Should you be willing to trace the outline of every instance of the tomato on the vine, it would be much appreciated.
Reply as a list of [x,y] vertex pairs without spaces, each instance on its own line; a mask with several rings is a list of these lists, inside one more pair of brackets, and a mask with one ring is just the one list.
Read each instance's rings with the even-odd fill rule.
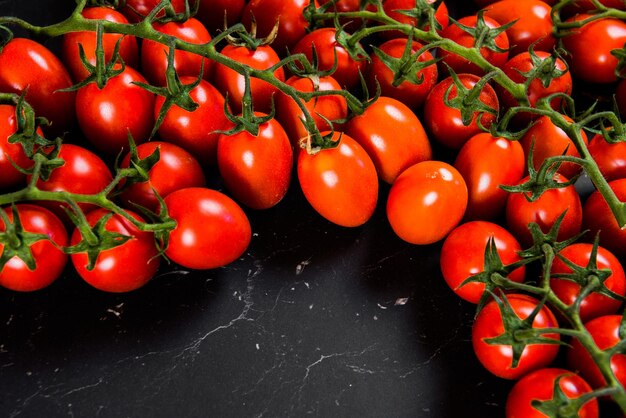
[[588,148],[589,152],[596,163],[600,171],[606,180],[610,181],[622,178],[626,178],[626,142],[619,141],[614,143],[610,143],[600,134],[596,134],[589,143]]
[[[600,191],[596,190],[586,199],[583,209],[583,227],[589,230],[588,237],[592,238],[599,233],[600,239],[600,245],[607,249],[619,258],[626,256],[626,229],[621,228],[618,223],[610,208]],[[626,178],[614,180],[609,182],[609,186],[619,200],[622,202],[626,201]]]
[[[426,10],[417,10],[423,13],[422,19],[402,13],[403,10],[412,10],[419,4],[414,0],[383,0],[383,9],[387,15],[398,22],[422,29],[427,31],[430,25],[426,18],[427,14]],[[437,31],[441,31],[449,25],[449,14],[448,9],[444,1],[440,1],[434,12],[434,16],[435,20],[440,27]],[[405,37],[406,35],[399,31],[392,30],[383,32],[382,31],[381,36],[386,39],[390,39],[400,37]],[[436,0],[426,0],[431,8],[433,3],[436,3]]]
[[[0,190],[9,189],[25,185],[26,175],[17,169],[14,164],[23,169],[27,169],[33,165],[33,161],[28,158],[21,144],[9,143],[9,137],[15,133],[18,128],[16,118],[16,107],[11,105],[0,104],[0,173],[3,173],[0,177]],[[39,135],[43,135],[43,132],[38,128]]]
[[[139,22],[152,12],[161,2],[160,0],[124,0],[123,7],[119,10],[127,17],[130,22],[135,23]],[[170,0],[174,13],[183,13],[185,10],[185,0]],[[162,18],[167,14],[162,10],[156,14],[156,18]]]

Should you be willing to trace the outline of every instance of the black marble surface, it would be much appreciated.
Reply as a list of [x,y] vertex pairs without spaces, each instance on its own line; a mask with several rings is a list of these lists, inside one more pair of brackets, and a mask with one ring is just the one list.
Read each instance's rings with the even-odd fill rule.
[[[503,405],[511,383],[491,376],[478,363],[471,349],[470,334],[474,307],[459,300],[444,284],[438,265],[439,244],[423,247],[406,244],[394,235],[385,219],[384,208],[388,186],[382,186],[378,209],[373,219],[363,227],[349,230],[331,225],[312,211],[295,184],[284,201],[271,211],[249,212],[254,234],[250,248],[241,259],[222,270],[192,272],[166,266],[147,287],[126,295],[105,294],[92,289],[69,272],[47,290],[23,295],[0,289],[0,417],[252,417],[503,417]],[[38,23],[63,19],[73,6],[73,1],[0,0],[0,14],[25,16]]]

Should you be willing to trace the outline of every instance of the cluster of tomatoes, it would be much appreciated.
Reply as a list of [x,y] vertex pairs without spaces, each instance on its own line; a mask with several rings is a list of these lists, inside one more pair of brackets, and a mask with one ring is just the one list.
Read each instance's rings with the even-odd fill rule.
[[[378,204],[379,186],[390,187],[385,208],[391,227],[402,240],[421,245],[443,241],[440,264],[445,281],[464,301],[483,302],[487,282],[466,280],[484,270],[487,257],[500,266],[515,265],[506,279],[519,284],[538,282],[526,269],[522,249],[536,245],[538,234],[528,228],[533,223],[555,242],[563,242],[550,269],[550,289],[564,307],[573,305],[600,351],[618,345],[626,279],[620,260],[626,257],[626,231],[622,230],[599,190],[583,202],[572,182],[583,170],[579,158],[593,160],[619,200],[626,200],[626,143],[609,143],[602,134],[582,129],[576,134],[583,148],[562,128],[573,119],[556,113],[568,105],[575,81],[589,85],[615,85],[619,109],[626,110],[626,83],[617,81],[618,53],[626,41],[626,23],[613,16],[586,22],[598,6],[625,9],[623,1],[576,1],[508,0],[475,2],[481,12],[451,21],[444,1],[386,0],[381,3],[344,0],[314,2],[298,0],[199,1],[195,17],[153,22],[149,39],[127,34],[66,30],[61,41],[60,59],[39,42],[14,37],[0,49],[0,92],[21,95],[48,123],[33,131],[31,138],[67,136],[60,145],[32,143],[30,148],[11,139],[24,124],[19,103],[7,99],[0,106],[0,197],[19,201],[5,205],[0,221],[0,285],[19,292],[42,289],[61,275],[69,257],[79,275],[96,288],[112,292],[132,291],[146,284],[158,270],[161,254],[189,269],[208,269],[223,266],[240,257],[250,242],[252,229],[244,210],[263,210],[278,204],[288,191],[293,171],[308,202],[323,217],[340,226],[356,227],[368,222]],[[560,332],[536,333],[531,330],[569,326],[563,313],[553,313],[550,305],[525,293],[497,294],[488,300],[477,316],[472,336],[477,357],[496,376],[518,380],[508,400],[507,417],[543,416],[563,406],[554,400],[581,399],[579,416],[598,416],[598,404],[590,392],[608,384],[587,351],[575,337],[568,351],[568,364],[580,374],[549,367],[559,352]],[[82,9],[82,17],[124,25],[189,11],[186,1],[127,0],[122,8],[95,6]],[[530,201],[527,193],[505,191],[502,187],[530,184],[549,158],[562,158],[562,163],[548,167],[552,187]],[[221,34],[226,19],[227,27],[242,22],[248,31],[234,31],[202,56],[192,52]],[[515,141],[495,134],[504,112],[518,107],[508,122],[521,133]],[[618,384],[626,384],[626,357],[615,353],[610,362]],[[420,27],[429,44],[402,30],[378,30],[391,22]],[[207,188],[207,169],[217,167],[226,191]],[[561,26],[573,28],[555,38],[552,7],[558,7]],[[70,88],[104,69],[110,79]],[[326,26],[311,28],[304,16],[313,12]],[[601,284],[579,297],[589,275]],[[47,163],[33,171],[35,156],[45,154]],[[118,174],[131,172],[145,176],[141,181]],[[450,42],[469,48],[481,42],[475,50],[449,48]],[[171,48],[173,38],[185,42],[186,48]],[[323,19],[336,10],[346,19]],[[438,160],[437,149],[455,157]],[[583,242],[573,242],[584,229]],[[320,135],[310,135],[313,124]],[[554,53],[558,42],[564,52]],[[81,134],[71,134],[76,124]],[[486,68],[500,68],[486,75]]]

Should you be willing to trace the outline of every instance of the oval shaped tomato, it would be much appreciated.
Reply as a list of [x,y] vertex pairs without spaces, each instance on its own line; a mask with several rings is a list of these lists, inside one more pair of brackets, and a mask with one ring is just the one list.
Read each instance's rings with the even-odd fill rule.
[[[290,142],[283,128],[274,118],[260,125],[258,134],[254,136],[247,131],[243,131],[232,135],[223,134],[218,138],[217,157],[218,167],[227,189],[239,201],[252,209],[266,209],[274,206],[281,201],[287,192],[290,182],[293,163],[293,154]],[[256,116],[264,116],[258,112]]]
[[[589,230],[588,236],[593,238],[596,234],[600,233],[600,245],[607,249],[619,258],[626,256],[626,229],[620,228],[616,220],[604,198],[599,191],[595,190],[586,200],[583,209],[583,224],[584,228]],[[626,201],[626,179],[617,179],[608,183],[610,187],[621,202]]]
[[[31,204],[20,203],[15,205],[23,230],[29,233],[46,235],[48,239],[39,240],[30,245],[30,250],[36,265],[35,270],[30,270],[24,261],[17,256],[11,257],[0,271],[0,285],[10,290],[22,292],[39,290],[51,285],[62,273],[67,261],[67,256],[61,248],[68,245],[68,234],[61,220],[50,211],[42,207]],[[12,223],[14,221],[12,207],[2,208]],[[7,227],[0,217],[0,232],[5,232]],[[6,249],[4,244],[0,241],[0,256]]]
[[589,152],[598,166],[600,171],[607,181],[611,181],[621,178],[626,178],[626,142],[608,143],[601,134],[596,134],[589,143],[588,148]]
[[[131,22],[136,23],[140,21],[148,15],[160,2],[160,0],[125,0],[121,9],[121,11]],[[183,13],[185,10],[185,0],[170,0],[171,5],[176,13]],[[165,12],[163,10],[156,14],[156,17],[161,18],[165,16]]]
[[[127,219],[120,215],[114,214],[105,222],[105,230],[132,237],[119,246],[101,251],[97,258],[92,270],[88,269],[89,260],[86,252],[73,253],[70,258],[79,276],[93,287],[102,291],[120,293],[135,290],[145,285],[156,273],[160,264],[160,260],[153,233],[140,230]],[[110,215],[109,211],[98,208],[86,214],[86,218],[89,225],[93,226],[104,217]],[[84,239],[76,228],[71,236],[71,244],[76,245]],[[143,221],[140,216],[126,209],[128,214],[138,221]]]
[[251,227],[247,217],[242,209],[229,197],[217,191],[205,188],[186,188],[174,192],[168,195],[165,200],[169,215],[177,222],[176,228],[171,232],[169,245],[165,252],[167,257],[184,267],[192,269],[211,269],[224,266],[234,261],[242,255],[251,241]]
[[[450,288],[461,298],[472,303],[478,303],[483,295],[485,288],[485,283],[472,282],[462,285],[465,280],[471,276],[481,273],[485,270],[485,252],[489,241],[493,238],[499,257],[503,264],[507,265],[522,260],[518,253],[522,250],[519,242],[505,229],[494,223],[482,221],[471,221],[458,226],[445,238],[440,255],[440,266],[443,277]],[[513,271],[508,277],[511,281],[522,282],[525,276],[525,267],[521,266]]]
[[497,138],[488,133],[480,133],[470,138],[461,148],[455,160],[454,165],[464,179],[468,187],[469,197],[465,218],[471,220],[479,219],[488,220],[496,219],[503,214],[509,193],[499,187],[502,185],[513,185],[518,183],[524,175],[525,165],[525,158],[523,149],[518,141],[513,141],[503,138]]
[[[555,368],[544,368],[530,373],[519,380],[512,388],[507,398],[506,407],[506,418],[546,418],[545,414],[532,406],[532,401],[557,401],[554,391],[557,378],[560,390],[569,399],[576,399],[592,391],[591,387],[584,379],[568,370]],[[600,415],[597,398],[592,398],[581,407],[577,414],[578,418],[596,418]],[[558,406],[564,406],[569,405],[564,402]]]
[[423,245],[433,243],[442,239],[455,227],[461,222],[467,206],[468,198],[467,186],[461,175],[453,166],[441,161],[423,161],[410,167],[400,174],[394,182],[389,193],[386,207],[387,217],[395,233],[402,239],[410,243]]
[[[487,340],[503,335],[506,331],[503,322],[501,309],[496,301],[492,300],[486,304],[476,317],[472,330],[472,342],[474,351],[481,364],[495,376],[506,379],[517,379],[533,371],[550,365],[557,355],[559,350],[559,345],[542,343],[525,345],[517,366],[513,368],[513,346],[504,344],[489,344]],[[540,302],[529,296],[520,294],[508,294],[506,297],[516,317],[521,320],[527,319]],[[558,322],[548,307],[543,306],[533,320],[532,327],[536,329],[558,327]],[[561,339],[558,333],[544,333],[542,337],[557,340]]]
[[[16,108],[15,106],[0,103],[0,190],[13,188],[25,185],[26,175],[15,168],[13,164],[24,169],[31,167],[34,162],[28,158],[21,144],[10,143],[8,138],[17,131]],[[38,133],[43,136],[43,132],[38,127]]]
[[340,141],[338,145],[334,148],[325,149],[313,154],[303,150],[298,154],[297,165],[297,175],[302,190],[307,200],[318,213],[329,221],[341,226],[350,227],[360,226],[370,219],[376,207],[378,196],[378,179],[375,166],[365,150],[352,138],[348,135],[337,132],[333,133],[333,141]]

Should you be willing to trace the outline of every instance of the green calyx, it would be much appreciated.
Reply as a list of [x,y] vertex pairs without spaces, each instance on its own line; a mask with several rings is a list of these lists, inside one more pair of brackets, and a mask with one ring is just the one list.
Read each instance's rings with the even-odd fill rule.
[[0,233],[0,244],[2,244],[2,252],[0,256],[0,271],[4,268],[5,264],[14,257],[18,257],[31,271],[35,270],[36,264],[32,251],[32,245],[40,241],[45,240],[52,242],[47,234],[39,234],[25,231],[21,222],[17,206],[14,203],[11,207],[12,221],[11,221],[3,208],[0,208],[0,220],[4,225],[4,231]]

